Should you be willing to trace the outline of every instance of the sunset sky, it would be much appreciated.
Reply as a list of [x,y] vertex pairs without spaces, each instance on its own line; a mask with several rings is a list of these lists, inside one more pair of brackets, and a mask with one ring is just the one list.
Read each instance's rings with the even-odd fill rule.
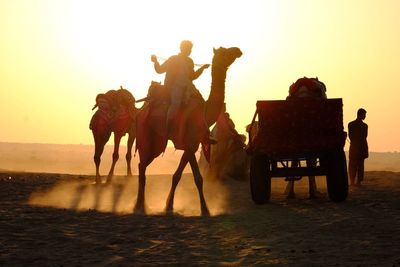
[[[239,47],[244,54],[229,69],[226,84],[226,98],[227,108],[239,132],[244,133],[244,127],[252,120],[257,100],[285,99],[290,85],[302,76],[317,77],[326,84],[328,98],[343,98],[344,124],[347,131],[347,123],[355,118],[357,109],[361,106],[367,110],[368,138],[370,151],[400,151],[400,92],[400,0],[259,0],[160,1],[38,0],[0,0],[0,142],[56,143],[61,144],[93,144],[92,135],[88,127],[96,95],[122,85],[130,90],[137,99],[145,96],[151,80],[163,81],[164,76],[155,73],[150,58],[152,53],[162,58],[178,53],[180,40],[189,39],[194,43],[192,57],[196,64],[211,63],[213,47]],[[211,76],[209,68],[195,83],[206,98],[210,89]]]

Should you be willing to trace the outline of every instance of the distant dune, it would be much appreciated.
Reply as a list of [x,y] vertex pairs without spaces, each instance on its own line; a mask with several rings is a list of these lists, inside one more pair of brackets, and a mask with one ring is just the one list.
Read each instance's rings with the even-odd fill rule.
[[[61,173],[76,174],[91,175],[95,174],[95,166],[93,161],[94,145],[71,145],[49,144],[11,143],[0,142],[0,169],[4,171],[44,172],[51,173]],[[182,152],[173,148],[169,148],[148,167],[148,174],[166,174],[173,173],[179,162]],[[102,175],[107,175],[111,164],[113,149],[113,145],[107,145],[103,154],[100,169]],[[126,146],[121,146],[119,153],[120,157],[115,170],[115,174],[120,175],[126,174],[126,163],[125,158],[126,150]],[[132,166],[134,174],[137,174],[137,168],[139,157],[137,153],[132,159]],[[132,153],[135,154],[134,147]],[[185,172],[191,171],[186,169]]]
[[[0,142],[0,170],[35,172],[62,173],[90,175],[94,175],[93,153],[94,149],[93,145],[70,145],[48,144],[10,143]],[[371,152],[369,157],[366,161],[366,171],[400,171],[400,153],[396,152]],[[169,147],[163,155],[159,157],[148,167],[148,174],[169,174],[174,172],[179,162],[182,152]],[[106,175],[110,167],[113,149],[112,145],[107,145],[102,157],[101,170],[101,175]],[[125,160],[126,146],[121,146],[120,151],[120,158],[116,167],[116,174],[123,175],[126,173],[126,165]],[[133,173],[137,175],[138,153],[132,160]],[[188,166],[185,172],[190,172]]]

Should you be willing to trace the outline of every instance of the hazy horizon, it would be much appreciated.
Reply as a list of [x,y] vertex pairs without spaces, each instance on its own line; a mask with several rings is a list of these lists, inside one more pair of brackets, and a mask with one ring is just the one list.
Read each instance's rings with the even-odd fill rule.
[[[69,145],[63,144],[14,143],[10,142],[0,142],[0,171],[15,171],[57,173],[88,175],[95,175],[95,169],[93,159],[94,145],[78,144],[73,144]],[[400,171],[400,152],[370,152],[370,156],[365,163],[365,167],[366,171]],[[161,174],[172,174],[177,168],[182,152],[172,147],[168,147],[164,154],[155,159],[153,163],[148,166],[147,173],[152,175]],[[113,144],[108,144],[105,148],[102,158],[100,169],[102,177],[108,173],[111,163],[113,148]],[[116,166],[115,171],[115,175],[126,175],[126,164],[125,160],[126,148],[125,144],[120,146],[120,158]],[[133,170],[133,175],[137,175],[138,153],[133,157],[131,165]],[[191,169],[187,166],[184,173],[191,173]],[[199,157],[199,151],[195,156]],[[134,153],[134,147],[132,152]]]
[[[5,141],[0,141],[0,144],[17,144],[38,145],[47,145],[68,146],[93,146],[94,148],[94,143],[90,144],[84,143],[50,143],[30,142],[25,142]],[[371,151],[370,149],[370,153],[400,153],[400,149],[399,151],[395,150],[389,151]],[[113,142],[111,137],[110,140],[105,146],[106,147],[114,147]],[[123,137],[121,144],[120,145],[121,148],[126,148],[126,144],[124,144],[127,140],[126,141]],[[167,146],[168,149],[171,149],[176,150],[173,146],[170,140]],[[344,151],[348,153],[348,144],[346,143]],[[134,152],[136,143],[134,143],[132,150],[133,154]]]

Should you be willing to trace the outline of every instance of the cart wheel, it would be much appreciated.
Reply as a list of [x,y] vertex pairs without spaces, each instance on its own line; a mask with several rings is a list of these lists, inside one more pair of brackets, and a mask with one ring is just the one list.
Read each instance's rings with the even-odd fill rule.
[[251,192],[252,198],[255,204],[264,204],[268,202],[270,198],[271,192],[271,181],[270,172],[271,164],[267,157],[263,156],[256,155],[251,157],[250,172],[250,182]]
[[326,174],[328,194],[330,199],[335,202],[339,202],[343,201],[347,198],[348,192],[348,184],[347,169],[345,153],[343,151],[334,152],[330,153],[323,158],[321,163],[325,166],[326,170]]

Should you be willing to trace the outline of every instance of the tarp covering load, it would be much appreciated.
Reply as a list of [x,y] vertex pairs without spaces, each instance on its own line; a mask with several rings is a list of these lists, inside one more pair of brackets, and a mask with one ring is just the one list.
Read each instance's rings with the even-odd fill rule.
[[257,111],[259,126],[259,133],[255,136],[253,146],[259,151],[270,154],[285,154],[300,153],[316,151],[329,151],[344,147],[346,136],[343,127],[342,99],[324,99],[302,98],[294,98],[285,100],[257,101]]

